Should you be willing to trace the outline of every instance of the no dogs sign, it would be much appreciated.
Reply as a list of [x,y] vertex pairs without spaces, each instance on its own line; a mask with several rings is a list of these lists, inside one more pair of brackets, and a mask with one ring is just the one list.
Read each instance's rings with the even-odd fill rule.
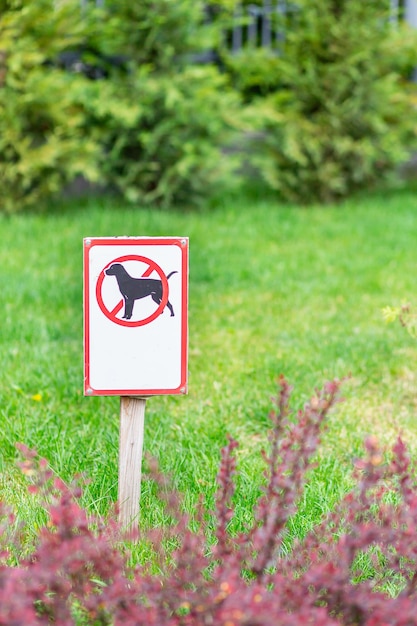
[[158,238],[114,237],[110,238],[84,238],[84,391],[86,395],[122,395],[143,396],[163,394],[182,394],[187,392],[187,353],[188,335],[187,331],[188,305],[188,238]]

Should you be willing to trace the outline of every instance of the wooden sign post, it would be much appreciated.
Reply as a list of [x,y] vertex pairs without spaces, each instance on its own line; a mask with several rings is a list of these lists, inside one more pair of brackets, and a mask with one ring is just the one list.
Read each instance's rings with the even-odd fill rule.
[[105,395],[120,395],[120,412],[119,474],[118,497],[121,524],[127,528],[138,521],[141,480],[141,469],[146,398],[153,395],[187,393],[188,307],[188,238],[111,237],[113,238],[84,238],[84,394],[88,396]]
[[120,407],[119,459],[118,487],[119,521],[123,527],[129,526],[138,519],[141,485],[143,438],[144,439],[145,398],[132,398],[122,396]]

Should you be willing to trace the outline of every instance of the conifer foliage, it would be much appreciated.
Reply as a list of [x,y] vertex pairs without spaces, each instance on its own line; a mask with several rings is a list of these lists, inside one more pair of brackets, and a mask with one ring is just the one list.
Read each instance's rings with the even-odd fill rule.
[[261,132],[253,149],[254,159],[263,178],[285,198],[305,203],[334,201],[347,196],[354,191],[378,184],[396,171],[396,167],[407,159],[416,146],[417,118],[413,90],[407,82],[417,61],[416,33],[408,24],[393,22],[390,16],[391,2],[375,0],[296,0],[278,25],[282,33],[279,55],[266,49],[255,53],[250,49],[229,62],[237,84],[247,99],[254,103],[255,124]]

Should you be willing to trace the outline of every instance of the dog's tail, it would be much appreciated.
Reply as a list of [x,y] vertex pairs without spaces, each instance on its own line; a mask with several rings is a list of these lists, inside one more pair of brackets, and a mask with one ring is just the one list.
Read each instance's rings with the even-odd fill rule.
[[178,273],[177,271],[173,271],[171,272],[167,275],[167,279],[169,279],[173,274]]

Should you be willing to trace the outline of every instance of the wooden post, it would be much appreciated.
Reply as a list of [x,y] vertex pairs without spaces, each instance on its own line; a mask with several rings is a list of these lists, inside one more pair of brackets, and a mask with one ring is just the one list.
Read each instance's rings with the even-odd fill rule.
[[119,521],[122,527],[131,529],[134,523],[138,524],[140,494],[141,488],[141,475],[145,406],[146,398],[121,396],[120,413],[119,458],[118,498],[119,506]]

